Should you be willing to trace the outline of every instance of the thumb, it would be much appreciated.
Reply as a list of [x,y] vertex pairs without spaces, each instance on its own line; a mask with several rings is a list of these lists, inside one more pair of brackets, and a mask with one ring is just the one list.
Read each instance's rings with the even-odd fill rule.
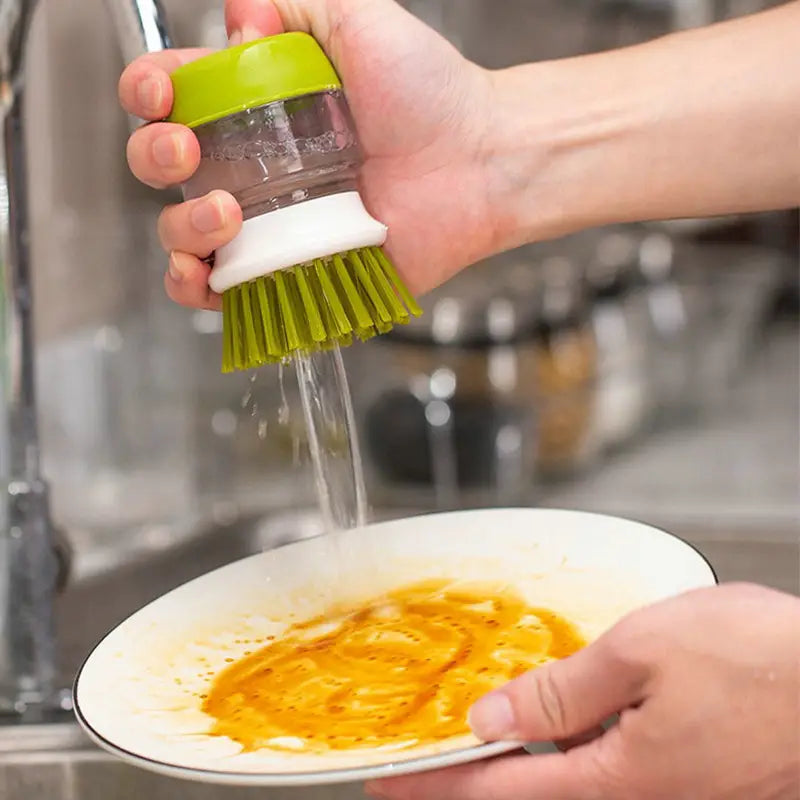
[[268,36],[279,34],[284,31],[284,25],[276,5],[270,0],[226,0],[225,7],[225,19],[230,45],[234,46]]
[[484,741],[517,740],[526,742],[567,740],[599,725],[611,715],[644,700],[644,690],[650,674],[649,666],[627,653],[626,640],[618,626],[592,644],[567,658],[530,671],[500,689],[485,696],[474,705],[470,713],[469,721],[475,735]]

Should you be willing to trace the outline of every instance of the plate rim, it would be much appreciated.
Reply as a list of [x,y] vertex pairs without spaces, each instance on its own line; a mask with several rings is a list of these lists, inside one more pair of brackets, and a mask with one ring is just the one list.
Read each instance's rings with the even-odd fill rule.
[[77,720],[91,740],[103,749],[128,763],[162,775],[226,786],[273,787],[294,787],[342,784],[430,771],[477,761],[520,750],[528,746],[521,742],[492,742],[415,758],[372,765],[310,771],[284,772],[225,772],[178,765],[132,752],[111,742],[95,730],[82,713],[80,706],[76,704],[74,710]]
[[[133,617],[178,589],[235,564],[281,548],[277,547],[243,557],[184,582],[135,610],[108,630],[88,652],[76,673],[72,688],[73,713],[86,734],[96,745],[132,765],[169,777],[228,786],[275,787],[334,785],[416,773],[469,763],[520,750],[531,745],[518,741],[510,742],[504,741],[490,742],[410,759],[370,765],[321,770],[277,773],[266,772],[219,771],[179,765],[133,752],[112,742],[96,730],[84,714],[79,699],[80,680],[90,659],[116,629]],[[708,587],[720,585],[719,577],[711,561],[699,548],[681,536],[656,525],[633,518],[596,512],[552,507],[513,506],[433,512],[411,517],[403,517],[367,524],[361,529],[378,528],[396,522],[422,518],[490,514],[494,512],[522,512],[532,514],[543,512],[634,523],[671,538],[694,552],[706,566],[713,581]],[[309,540],[299,540],[282,546],[287,547]],[[549,746],[550,742],[540,742],[531,746]]]

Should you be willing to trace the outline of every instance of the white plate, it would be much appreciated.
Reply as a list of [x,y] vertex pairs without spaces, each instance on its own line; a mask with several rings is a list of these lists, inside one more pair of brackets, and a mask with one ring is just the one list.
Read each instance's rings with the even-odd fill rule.
[[577,512],[531,509],[501,509],[432,515],[384,523],[330,537],[305,540],[233,563],[184,585],[143,608],[107,635],[83,664],[75,683],[75,707],[79,721],[99,746],[140,767],[172,776],[223,784],[256,786],[307,785],[358,781],[425,770],[481,759],[518,748],[520,744],[500,743],[486,745],[471,736],[407,750],[375,749],[316,755],[263,750],[244,754],[233,740],[207,734],[213,720],[201,710],[198,695],[208,684],[207,673],[216,673],[247,650],[242,640],[278,635],[292,623],[315,616],[334,600],[362,600],[425,578],[495,581],[514,587],[529,603],[564,614],[591,641],[633,608],[717,581],[713,571],[701,554],[675,536],[635,522]]

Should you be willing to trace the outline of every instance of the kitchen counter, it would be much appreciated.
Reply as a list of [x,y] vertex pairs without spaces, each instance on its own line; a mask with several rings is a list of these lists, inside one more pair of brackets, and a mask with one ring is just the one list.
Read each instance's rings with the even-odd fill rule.
[[663,518],[757,530],[759,525],[784,530],[797,540],[800,517],[800,471],[798,463],[798,444],[800,440],[800,411],[797,404],[800,391],[800,344],[796,327],[786,326],[759,346],[756,356],[722,405],[694,424],[648,438],[572,484],[547,491],[540,499],[545,505],[585,509],[645,518]]

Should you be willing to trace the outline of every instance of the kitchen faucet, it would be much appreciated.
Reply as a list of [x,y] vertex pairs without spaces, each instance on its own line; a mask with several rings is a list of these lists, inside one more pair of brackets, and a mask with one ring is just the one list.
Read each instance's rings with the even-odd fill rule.
[[[20,714],[31,710],[63,707],[62,694],[57,686],[54,609],[58,569],[56,537],[49,511],[47,484],[41,476],[36,407],[30,252],[24,118],[26,42],[37,0],[0,0],[0,117],[3,139],[0,151],[0,361],[0,713]],[[160,0],[106,0],[125,60],[172,46]]]

